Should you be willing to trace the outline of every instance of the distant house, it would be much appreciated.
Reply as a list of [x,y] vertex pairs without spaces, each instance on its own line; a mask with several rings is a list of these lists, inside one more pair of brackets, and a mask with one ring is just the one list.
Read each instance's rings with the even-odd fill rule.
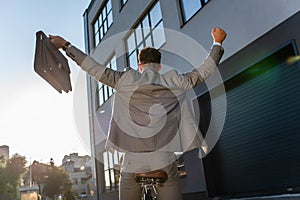
[[0,146],[0,160],[5,159],[3,160],[8,160],[9,158],[9,146],[5,145],[1,145],[3,146]]
[[64,156],[61,167],[65,169],[69,174],[69,177],[72,182],[73,186],[72,187],[73,191],[77,192],[78,197],[82,197],[87,198],[93,196],[93,188],[94,188],[92,180],[92,178],[91,157],[86,155],[84,156],[79,156],[78,153],[72,153],[72,154]]

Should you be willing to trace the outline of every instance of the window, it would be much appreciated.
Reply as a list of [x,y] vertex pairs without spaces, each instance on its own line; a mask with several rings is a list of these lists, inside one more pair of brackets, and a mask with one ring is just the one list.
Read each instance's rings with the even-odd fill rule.
[[178,159],[177,158],[177,163],[178,173],[179,177],[185,177],[187,173],[185,167],[183,155],[183,152],[175,152],[175,154]]
[[76,185],[78,185],[78,179],[76,178],[73,179],[73,184]]
[[121,7],[123,7],[126,3],[128,0],[120,0],[121,2]]
[[206,5],[210,0],[180,0],[180,4],[183,20],[184,23],[188,21],[194,14]]
[[113,190],[118,188],[120,175],[120,161],[122,154],[122,153],[115,151],[113,155],[111,152],[105,151],[103,154],[104,171],[105,183],[105,190]]
[[147,46],[152,46],[156,48],[160,48],[166,41],[165,36],[161,10],[159,2],[157,2],[146,14],[142,19],[137,25],[132,33],[128,37],[126,40],[127,52],[127,62],[130,67],[137,69],[138,63],[138,54],[141,49]]
[[113,22],[112,7],[111,0],[108,0],[105,5],[102,9],[97,19],[94,23],[93,25],[94,29],[94,46],[96,47],[100,42],[103,38]]
[[[98,93],[97,98],[98,96],[98,105],[99,107],[107,100],[113,95],[114,91],[114,89],[109,87],[108,86],[103,84],[100,82],[98,82],[97,89]],[[112,70],[117,70],[116,60],[116,56],[113,56],[108,63],[106,67],[109,68],[114,69]]]

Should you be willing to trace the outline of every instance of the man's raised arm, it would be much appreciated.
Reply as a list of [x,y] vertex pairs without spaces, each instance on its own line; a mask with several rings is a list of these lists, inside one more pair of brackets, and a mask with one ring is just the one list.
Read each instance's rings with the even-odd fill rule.
[[222,44],[225,39],[227,35],[225,31],[223,29],[219,28],[213,28],[211,32],[211,34],[213,38],[213,45],[208,55],[202,64],[190,72],[187,73],[182,75],[179,75],[177,81],[178,86],[183,88],[186,89],[190,89],[194,87],[202,82],[207,78],[213,74],[220,61],[224,51]]
[[114,88],[117,82],[121,76],[122,72],[115,71],[99,63],[89,56],[84,53],[80,50],[74,46],[73,46],[66,40],[60,36],[56,36],[50,35],[50,40],[54,45],[57,49],[58,49],[62,48],[70,58],[74,61],[85,71],[91,76],[97,80],[113,88]]

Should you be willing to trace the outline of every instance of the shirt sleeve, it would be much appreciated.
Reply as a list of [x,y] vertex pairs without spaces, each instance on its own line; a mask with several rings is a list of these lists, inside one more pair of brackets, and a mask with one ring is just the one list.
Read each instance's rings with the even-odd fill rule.
[[216,44],[214,45],[213,45],[208,55],[202,64],[190,72],[183,74],[178,74],[177,79],[177,85],[183,89],[190,89],[194,87],[202,82],[207,78],[213,74],[220,61],[220,60],[224,53],[224,51],[223,47],[217,44]]
[[102,83],[111,87],[114,89],[117,82],[120,78],[123,73],[123,72],[116,71],[106,67],[105,65],[99,63],[91,57],[87,55],[73,45],[66,50],[67,55],[81,67],[81,69],[85,71],[96,80],[102,82]]

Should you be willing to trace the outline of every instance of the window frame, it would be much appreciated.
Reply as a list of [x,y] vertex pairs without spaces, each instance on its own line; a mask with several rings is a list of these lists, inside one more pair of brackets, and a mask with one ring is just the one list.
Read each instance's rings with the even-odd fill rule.
[[[106,0],[105,2],[99,11],[98,15],[97,16],[92,24],[93,34],[93,45],[95,49],[101,42],[112,25],[114,20],[113,13],[112,0]],[[110,21],[111,19],[111,23]]]
[[[103,158],[103,165],[104,185],[104,191],[107,192],[118,190],[119,186],[120,170],[121,169],[116,168],[116,164],[118,166],[120,166],[121,158],[123,154],[123,153],[116,151],[113,153],[112,153],[108,151],[104,151],[102,154]],[[105,163],[106,160],[109,163]],[[108,174],[108,177],[105,175]],[[108,186],[107,183],[107,182],[109,182]],[[109,180],[106,179],[109,178]]]
[[[162,12],[160,4],[160,0],[156,1],[155,1],[140,19],[127,35],[124,40],[125,44],[126,52],[126,60],[127,66],[129,66],[132,68],[137,70],[138,68],[137,63],[138,65],[138,56],[139,50],[147,46],[153,46],[158,49],[162,47],[166,42],[166,37],[164,31],[163,33],[164,38],[161,43],[160,42],[158,46],[155,46],[155,42],[154,35],[155,31],[162,29],[162,32],[164,28]],[[160,19],[156,21],[156,24],[152,24],[152,17],[151,13],[157,5],[159,6],[160,10]],[[128,39],[132,37],[133,37],[133,43],[135,43],[131,46],[135,47],[131,50],[131,47],[129,50]],[[137,41],[137,33],[136,33],[139,29],[140,31],[140,36],[141,40]],[[135,59],[136,61],[136,66],[131,63],[131,59]],[[150,44],[146,43],[147,41],[152,44]],[[147,30],[147,33],[145,33],[145,30]]]
[[201,6],[201,7],[196,10],[194,14],[192,14],[187,20],[185,16],[187,14],[184,11],[184,3],[183,1],[185,0],[178,0],[178,3],[181,17],[182,25],[181,27],[185,25],[187,23],[196,15],[198,15],[196,14],[205,7],[211,0],[197,0],[200,2]]
[[[115,90],[112,88],[106,85],[101,83],[102,82],[97,81],[96,92],[96,104],[97,108],[99,108],[114,94]],[[117,59],[115,54],[113,54],[107,62],[106,64],[106,68],[109,68],[114,70],[117,71]]]
[[121,9],[125,6],[128,1],[129,0],[120,0]]

